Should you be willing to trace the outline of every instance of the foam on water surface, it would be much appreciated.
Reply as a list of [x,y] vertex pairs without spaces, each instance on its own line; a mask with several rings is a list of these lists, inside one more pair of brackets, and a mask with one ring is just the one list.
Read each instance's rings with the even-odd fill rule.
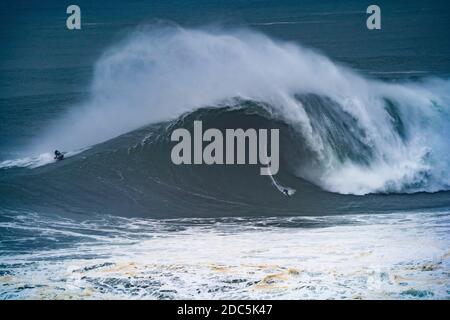
[[[412,299],[421,298],[448,299],[450,287],[448,275],[450,264],[449,212],[437,213],[421,213],[309,218],[215,219],[153,220],[114,218],[73,225],[73,221],[67,219],[53,223],[44,221],[38,216],[25,216],[0,224],[0,229],[10,228],[29,231],[55,241],[68,237],[75,241],[65,247],[60,246],[54,249],[38,248],[21,253],[1,251],[0,260],[0,298],[39,298],[50,299],[95,298],[190,299],[213,298],[276,298],[298,299],[302,298],[339,299]],[[28,241],[25,237],[16,241]]]

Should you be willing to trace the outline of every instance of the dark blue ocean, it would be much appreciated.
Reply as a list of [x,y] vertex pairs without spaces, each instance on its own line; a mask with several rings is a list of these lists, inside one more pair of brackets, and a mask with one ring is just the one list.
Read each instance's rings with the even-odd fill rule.
[[[67,3],[59,1],[17,1],[0,5],[0,299],[233,299],[237,298],[338,299],[448,299],[450,295],[450,78],[450,6],[447,1],[377,1],[381,11],[381,30],[368,30],[366,9],[372,2],[356,1],[179,0],[175,1],[80,1],[81,30],[67,30]],[[259,166],[174,165],[171,160],[171,134],[177,127],[192,130],[194,120],[202,120],[204,128],[280,129],[280,171],[272,177],[259,175]],[[65,151],[65,161],[53,160],[54,149]],[[289,197],[279,191],[285,188],[295,192]]]

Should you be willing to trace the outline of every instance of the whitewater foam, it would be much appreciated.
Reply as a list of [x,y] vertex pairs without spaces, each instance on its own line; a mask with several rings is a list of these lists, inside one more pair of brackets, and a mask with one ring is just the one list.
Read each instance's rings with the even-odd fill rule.
[[192,219],[170,220],[132,219],[105,216],[83,222],[66,219],[48,219],[41,214],[12,213],[12,221],[0,223],[4,235],[13,230],[20,231],[22,235],[16,242],[22,245],[35,241],[35,237],[46,239],[50,244],[57,243],[57,248],[50,245],[19,253],[0,248],[0,299],[130,299],[245,299],[448,299],[450,285],[448,274],[450,266],[449,241],[449,212],[419,213],[398,213],[383,215],[344,215],[337,217],[283,217],[244,219]]

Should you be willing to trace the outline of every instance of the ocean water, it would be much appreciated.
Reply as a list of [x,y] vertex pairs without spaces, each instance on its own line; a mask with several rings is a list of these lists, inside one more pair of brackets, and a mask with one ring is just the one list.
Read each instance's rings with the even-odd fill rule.
[[[72,299],[113,298],[172,299],[185,298],[390,299],[448,299],[450,295],[450,155],[450,8],[446,1],[381,1],[382,30],[367,31],[365,10],[370,3],[359,1],[177,1],[143,1],[77,2],[82,12],[82,30],[70,31],[65,28],[65,4],[58,1],[1,3],[0,44],[0,299]],[[204,128],[275,128],[280,130],[280,172],[273,178],[259,175],[259,166],[174,166],[170,159],[172,130],[182,127],[192,129],[193,121],[202,119]],[[57,149],[67,152],[65,161],[54,162],[52,152]],[[290,198],[279,192],[280,185],[296,191]]]

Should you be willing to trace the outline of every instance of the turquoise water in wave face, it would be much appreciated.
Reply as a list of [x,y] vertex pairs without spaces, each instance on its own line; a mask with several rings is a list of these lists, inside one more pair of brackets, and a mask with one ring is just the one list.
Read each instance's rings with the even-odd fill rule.
[[390,79],[430,76],[448,76],[450,72],[450,9],[447,1],[408,1],[408,5],[401,1],[377,1],[382,10],[382,31],[368,31],[365,25],[367,3],[356,1],[301,1],[199,1],[110,1],[106,4],[101,2],[77,1],[82,11],[82,30],[70,32],[65,27],[65,4],[58,1],[0,3],[2,27],[0,31],[0,137],[0,160],[26,156],[26,145],[65,111],[88,96],[94,64],[105,49],[137,26],[161,20],[174,22],[186,27],[201,26],[213,24],[229,28],[242,27],[256,29],[278,39],[291,40],[321,50],[335,61],[342,62],[375,77]]

